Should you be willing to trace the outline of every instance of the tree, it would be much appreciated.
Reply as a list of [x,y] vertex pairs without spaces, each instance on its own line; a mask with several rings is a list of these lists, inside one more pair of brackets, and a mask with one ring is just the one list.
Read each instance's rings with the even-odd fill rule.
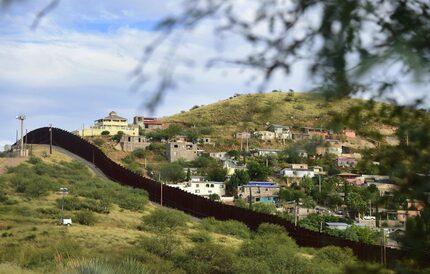
[[118,131],[112,138],[112,140],[119,142],[124,135],[125,133],[122,131]]
[[229,194],[234,195],[235,195],[237,191],[237,187],[243,185],[247,184],[250,180],[250,178],[248,172],[244,170],[236,170],[235,172],[230,178],[226,185],[226,189]]
[[367,207],[367,203],[359,193],[354,191],[347,194],[346,202],[348,209],[351,213],[351,217],[356,217],[358,213],[362,213],[366,211]]
[[105,130],[101,132],[101,135],[103,136],[107,136],[111,133],[109,131]]
[[276,208],[274,204],[260,203],[253,203],[252,205],[252,209],[257,212],[267,214],[275,214],[276,212]]
[[162,164],[159,170],[161,178],[161,180],[168,182],[180,182],[184,180],[186,176],[182,166],[177,163],[164,163],[166,164]]
[[222,166],[212,166],[207,169],[207,175],[209,180],[212,181],[220,182],[224,182],[227,174],[226,168],[225,170]]
[[263,165],[262,165],[255,161],[251,161],[247,163],[248,173],[251,180],[255,180],[262,181],[266,180],[268,176],[270,173],[270,169]]
[[209,199],[212,201],[220,201],[221,199],[219,195],[215,193],[209,195]]
[[133,156],[135,156],[137,158],[141,158],[141,159],[146,157],[146,152],[145,150],[141,148],[138,148],[133,151]]
[[186,177],[186,181],[190,181],[191,179],[191,171],[189,167],[187,170]]

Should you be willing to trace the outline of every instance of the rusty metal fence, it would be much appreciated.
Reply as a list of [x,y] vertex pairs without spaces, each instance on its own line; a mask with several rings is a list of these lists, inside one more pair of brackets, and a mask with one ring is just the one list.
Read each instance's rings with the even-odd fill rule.
[[[351,248],[356,256],[362,260],[384,263],[392,265],[399,259],[403,257],[404,253],[400,250],[356,242],[336,237],[323,233],[316,232],[296,226],[290,222],[277,216],[255,212],[250,210],[233,206],[227,205],[207,199],[203,197],[191,194],[176,188],[163,185],[163,205],[177,209],[199,218],[209,217],[213,217],[219,220],[236,220],[242,222],[252,229],[256,229],[260,224],[265,223],[277,224],[285,227],[291,237],[296,241],[299,246],[320,247],[331,245]],[[149,195],[149,199],[154,202],[160,203],[161,187],[159,183],[151,179],[143,177],[114,162],[108,157],[97,147],[85,140],[64,130],[56,128],[52,128],[52,139],[53,145],[61,147],[91,162],[107,176],[113,180],[121,184],[143,189],[147,191]],[[50,144],[50,128],[44,127],[32,131],[28,133],[27,138],[29,144]]]

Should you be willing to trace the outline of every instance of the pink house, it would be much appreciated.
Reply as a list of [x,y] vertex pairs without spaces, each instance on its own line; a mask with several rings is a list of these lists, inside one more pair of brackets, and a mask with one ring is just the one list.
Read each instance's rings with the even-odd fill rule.
[[346,129],[341,131],[342,135],[346,136],[348,138],[352,138],[352,139],[356,138],[356,132],[354,130],[350,130]]

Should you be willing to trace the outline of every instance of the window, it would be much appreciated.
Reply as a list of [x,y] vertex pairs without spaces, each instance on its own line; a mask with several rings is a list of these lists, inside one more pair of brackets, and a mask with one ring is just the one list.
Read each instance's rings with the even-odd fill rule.
[[174,144],[174,148],[178,148],[178,147],[177,143],[175,146]]
[[213,188],[214,186],[214,184],[211,184],[210,187]]
[[210,190],[207,192],[210,194],[213,192]]
[[199,184],[196,184],[197,189],[199,186]]
[[128,137],[128,142],[131,142],[131,137]]
[[256,202],[259,202],[260,200],[260,198],[256,198]]
[[196,193],[200,193],[200,190],[196,189],[195,192]]
[[209,187],[209,184],[206,184],[206,187]]

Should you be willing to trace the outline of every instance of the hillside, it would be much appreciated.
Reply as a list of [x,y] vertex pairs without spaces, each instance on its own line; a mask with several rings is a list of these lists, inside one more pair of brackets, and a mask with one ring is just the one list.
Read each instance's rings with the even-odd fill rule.
[[[263,129],[267,123],[288,125],[302,127],[327,127],[332,117],[343,113],[351,107],[364,106],[367,102],[364,100],[348,98],[332,101],[328,101],[320,95],[313,93],[299,93],[273,92],[267,93],[245,94],[237,96],[208,105],[199,107],[194,109],[171,116],[162,118],[164,121],[177,122],[181,122],[198,126],[235,126],[237,130],[256,129]],[[383,106],[379,102],[375,104],[376,108]],[[377,123],[369,126],[378,127]]]
[[[33,152],[35,156],[10,168],[5,167],[10,159],[2,159],[0,165],[7,172],[0,175],[0,245],[5,248],[0,249],[0,273],[248,273],[252,270],[261,273],[289,273],[293,270],[298,273],[318,273],[322,267],[332,273],[341,273],[346,265],[355,265],[356,260],[350,251],[335,247],[326,247],[321,249],[299,248],[281,227],[266,224],[257,232],[250,231],[244,224],[234,221],[221,222],[210,219],[196,220],[178,211],[158,207],[148,201],[147,194],[143,191],[126,187],[99,177],[83,163],[60,151],[54,151],[53,155],[48,154],[48,146],[35,146]],[[69,191],[64,201],[65,217],[73,217],[74,224],[69,228],[57,225],[61,212],[62,196],[59,191],[60,187],[67,187]]]

